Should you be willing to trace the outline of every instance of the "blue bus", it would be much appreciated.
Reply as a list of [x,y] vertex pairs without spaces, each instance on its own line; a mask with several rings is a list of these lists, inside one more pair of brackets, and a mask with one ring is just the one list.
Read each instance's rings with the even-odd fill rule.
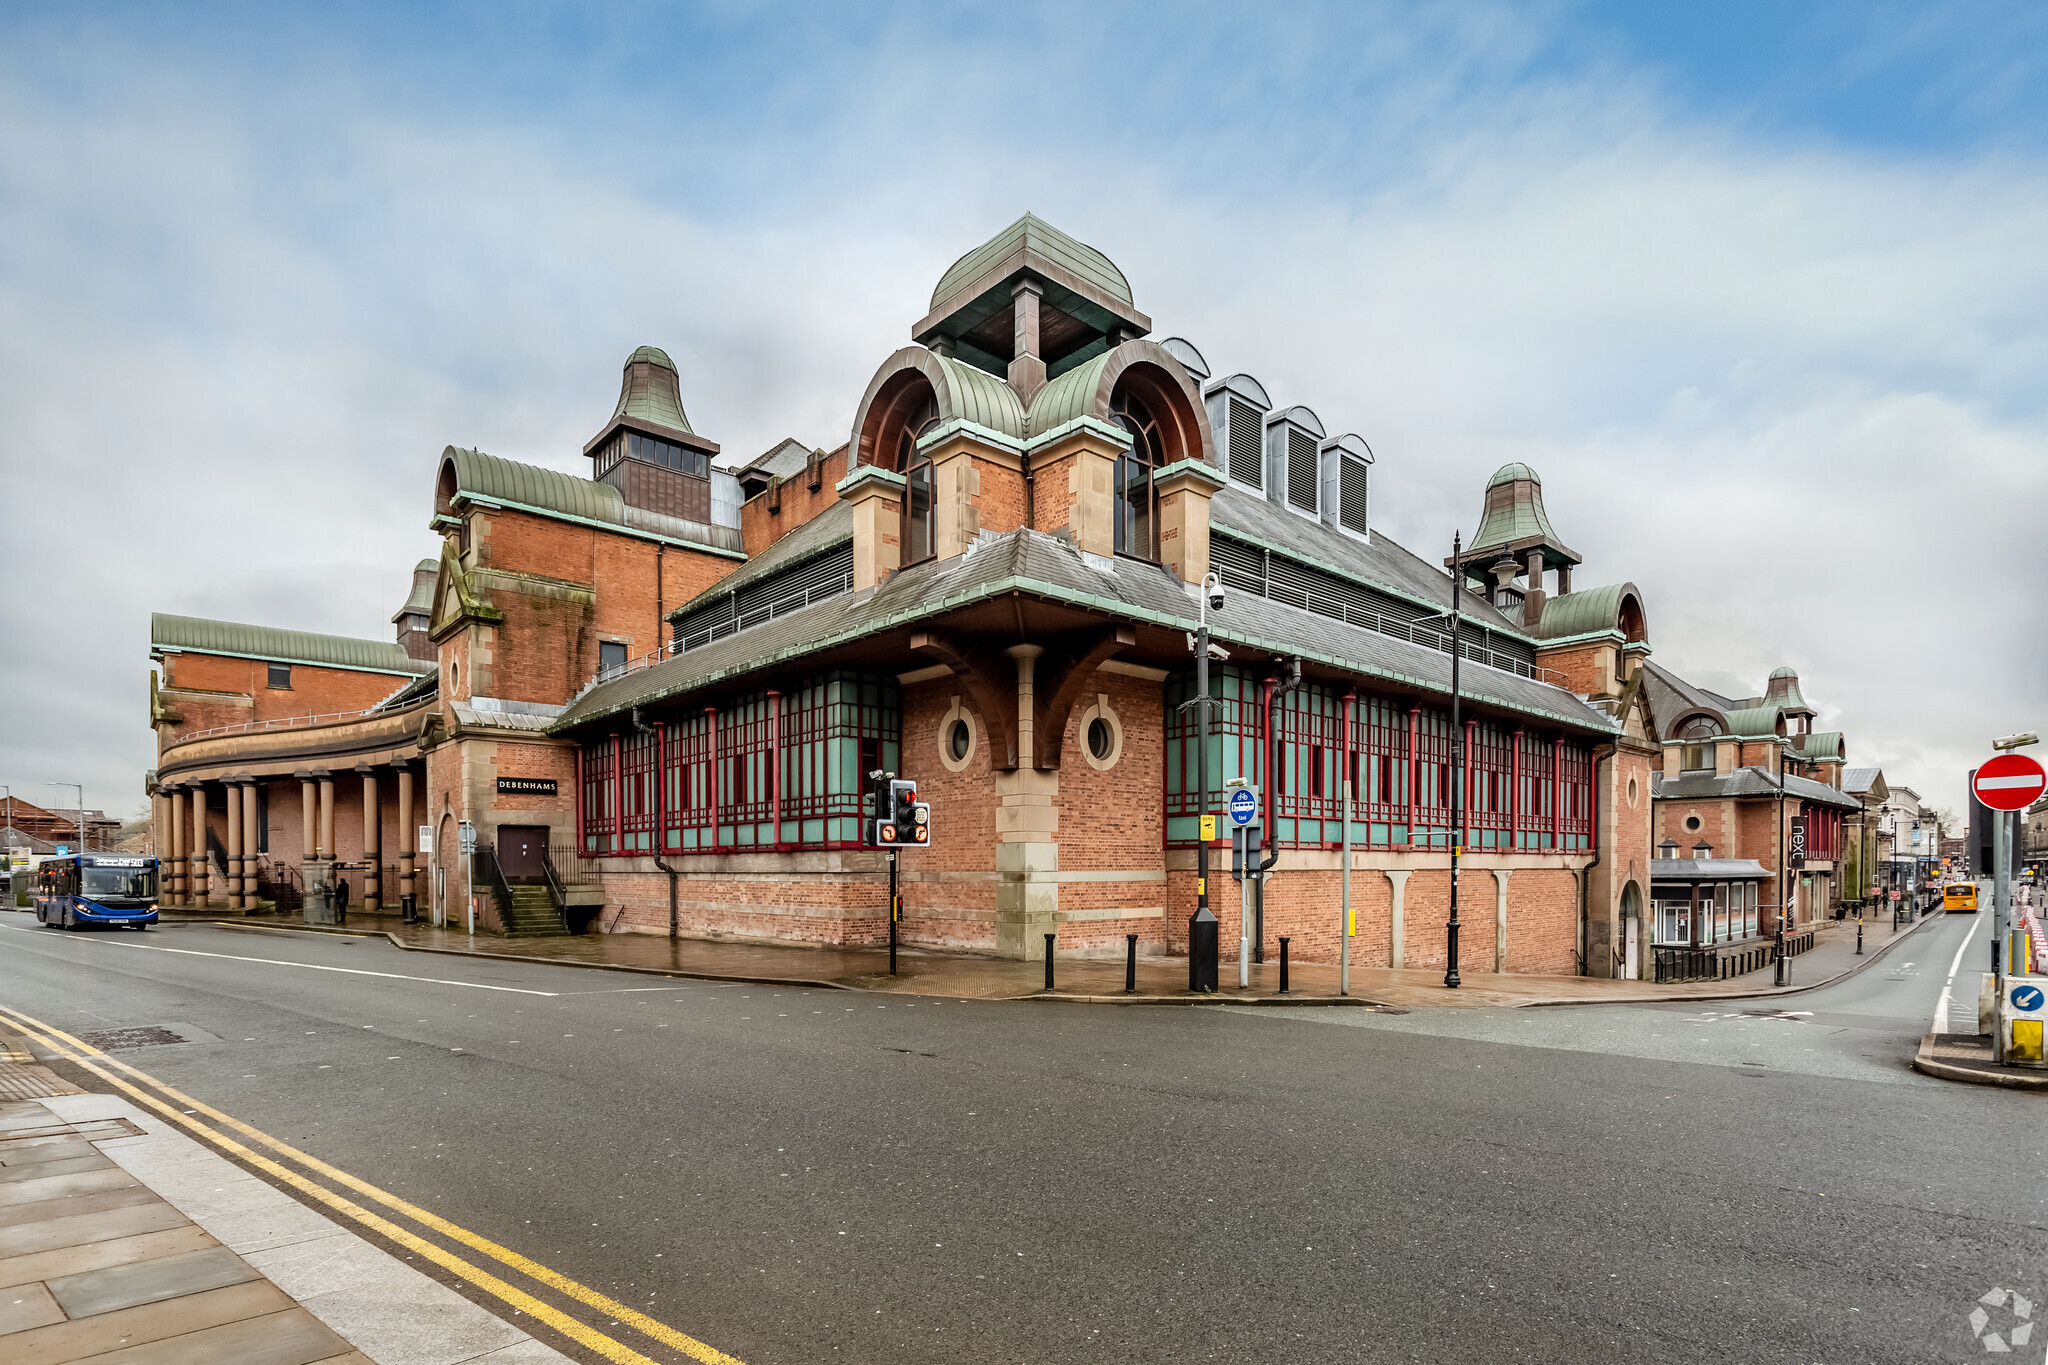
[[157,894],[158,862],[156,858],[84,854],[45,859],[36,870],[36,912],[38,921],[46,927],[77,928],[95,925],[145,930],[158,921]]

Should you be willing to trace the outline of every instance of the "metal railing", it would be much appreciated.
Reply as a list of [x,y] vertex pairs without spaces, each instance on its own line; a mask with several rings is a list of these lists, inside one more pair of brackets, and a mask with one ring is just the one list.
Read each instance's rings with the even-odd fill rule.
[[[1352,625],[1447,654],[1451,652],[1450,631],[1423,624],[1439,617],[1403,618],[1348,604],[1331,595],[1306,588],[1297,588],[1242,569],[1228,568],[1223,571],[1225,584]],[[1564,674],[1473,643],[1469,637],[1461,637],[1461,658],[1553,686],[1564,686]]]
[[1714,949],[1677,945],[1652,945],[1654,981],[1660,983],[1713,979],[1719,975],[1719,955]]
[[596,881],[602,869],[601,864],[594,858],[585,855],[572,844],[549,845],[547,853],[549,865],[564,882],[575,884],[584,884]]
[[679,654],[765,623],[778,617],[852,591],[852,576],[850,572],[779,600],[719,622],[705,629],[671,641],[642,655],[608,667],[598,668],[589,686],[606,683]]
[[187,733],[178,737],[174,743],[182,743],[207,737],[232,733],[257,732],[279,729],[290,729],[361,718],[373,714],[377,708],[368,708],[364,710],[246,722]]
[[501,929],[507,922],[513,901],[510,887],[504,876],[494,847],[479,843],[473,855],[473,878],[490,891],[498,911],[497,921]]
[[560,877],[549,849],[544,846],[541,851],[541,863],[544,881],[555,908],[559,913],[566,910],[566,890]]

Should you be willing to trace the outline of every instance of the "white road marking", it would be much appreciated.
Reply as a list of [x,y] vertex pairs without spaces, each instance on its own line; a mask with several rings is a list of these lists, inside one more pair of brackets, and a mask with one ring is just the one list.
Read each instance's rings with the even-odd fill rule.
[[[1953,983],[1966,949],[1983,920],[1980,915],[1972,921],[1968,932],[1957,950],[1935,1009],[1932,1032],[1941,1033],[1951,1031],[1948,1026],[1951,1012]],[[1969,1007],[1969,1014],[1974,1015],[1974,1004]]]
[[[357,969],[180,949],[115,940],[106,940],[104,945],[128,949],[162,952],[305,969],[489,990],[502,992],[554,997],[561,993],[445,979],[429,978]],[[3,927],[17,932],[32,933],[39,932],[9,925]]]

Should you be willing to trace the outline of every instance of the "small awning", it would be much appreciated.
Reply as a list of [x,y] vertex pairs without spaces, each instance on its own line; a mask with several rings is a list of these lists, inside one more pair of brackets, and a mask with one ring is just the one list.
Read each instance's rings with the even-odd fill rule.
[[1681,881],[1762,880],[1775,875],[1755,860],[1712,858],[1690,859],[1683,858],[1675,859],[1656,858],[1651,860],[1651,877],[1653,881]]

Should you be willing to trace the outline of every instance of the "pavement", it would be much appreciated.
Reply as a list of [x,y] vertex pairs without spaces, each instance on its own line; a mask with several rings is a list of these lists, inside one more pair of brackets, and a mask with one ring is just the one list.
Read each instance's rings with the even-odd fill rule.
[[182,924],[146,936],[44,932],[0,916],[0,1004],[100,1051],[37,1044],[49,1065],[83,1086],[108,1088],[82,1061],[246,1144],[308,1183],[372,1209],[390,1228],[350,1227],[477,1306],[506,1305],[476,1268],[530,1296],[518,1323],[573,1360],[614,1359],[559,1323],[660,1361],[700,1360],[678,1338],[751,1365],[820,1360],[1096,1362],[1222,1359],[1808,1362],[1981,1359],[1993,1330],[2019,1342],[2020,1305],[2048,1304],[2048,1183],[2037,1177],[2038,1097],[1933,1080],[1909,1064],[1968,948],[1965,918],[1936,919],[1856,975],[1789,998],[1610,1002],[1569,1009],[1116,1009],[609,974],[490,956],[409,954],[378,938],[246,933]]
[[86,1093],[43,1066],[10,1062],[12,1089],[40,1091],[40,1098],[0,1101],[0,1359],[15,1365],[172,1365],[457,1365],[541,1365],[564,1357],[254,1177],[119,1096]]
[[1862,968],[1928,922],[1927,918],[1894,930],[1888,918],[1865,927],[1864,953],[1857,954],[1855,921],[1831,921],[1816,927],[1814,948],[1792,959],[1790,986],[1774,987],[1772,967],[1724,980],[1677,983],[1467,971],[1458,990],[1444,988],[1442,968],[1402,969],[1353,965],[1348,994],[1340,994],[1338,968],[1323,964],[1290,964],[1288,994],[1280,994],[1278,959],[1251,965],[1249,988],[1239,989],[1236,961],[1221,964],[1222,989],[1213,994],[1188,991],[1186,957],[1139,957],[1135,992],[1126,993],[1123,959],[1055,957],[1053,990],[1046,990],[1044,964],[901,948],[895,975],[890,974],[887,950],[660,936],[634,933],[517,939],[399,922],[395,917],[354,915],[345,930],[281,923],[220,922],[232,929],[380,935],[405,950],[708,979],[958,999],[1052,999],[1102,1004],[1260,1005],[1301,1004],[1473,1008],[1739,997],[1804,990]]

